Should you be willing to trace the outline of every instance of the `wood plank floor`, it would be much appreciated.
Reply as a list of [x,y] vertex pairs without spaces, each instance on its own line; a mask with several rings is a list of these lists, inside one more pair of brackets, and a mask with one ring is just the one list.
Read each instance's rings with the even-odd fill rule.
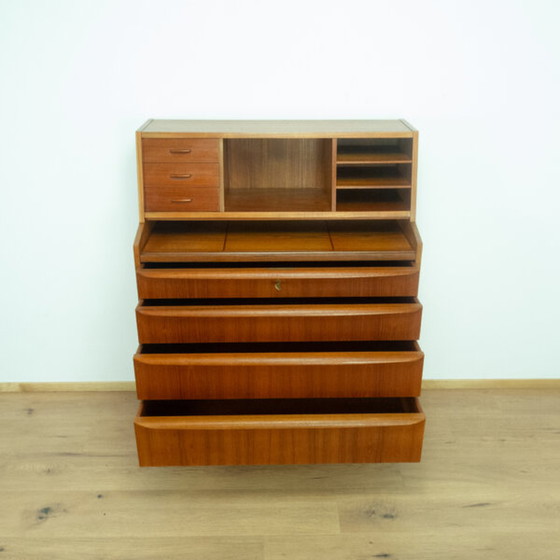
[[560,558],[560,390],[427,390],[421,399],[428,418],[423,460],[420,464],[340,465],[259,467],[137,468],[132,422],[137,406],[135,395],[128,392],[0,393],[0,560],[71,559],[264,560],[469,559],[555,559]]

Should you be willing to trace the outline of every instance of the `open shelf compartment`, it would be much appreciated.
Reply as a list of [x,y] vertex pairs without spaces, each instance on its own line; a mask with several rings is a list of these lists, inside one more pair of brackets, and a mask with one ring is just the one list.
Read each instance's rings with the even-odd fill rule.
[[413,147],[411,138],[380,138],[374,139],[361,138],[357,139],[338,139],[337,144],[337,150],[336,163],[346,165],[390,164],[408,163],[412,163],[413,159]]
[[224,154],[224,195],[226,212],[328,212],[332,210],[332,140],[314,138],[296,139],[261,138],[259,139],[225,139],[223,144]]
[[336,195],[336,210],[342,212],[367,211],[406,212],[410,210],[411,198],[410,194],[410,189],[338,189]]

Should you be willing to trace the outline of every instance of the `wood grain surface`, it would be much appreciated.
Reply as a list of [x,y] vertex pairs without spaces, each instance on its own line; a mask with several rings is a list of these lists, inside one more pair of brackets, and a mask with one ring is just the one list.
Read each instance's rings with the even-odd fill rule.
[[229,191],[240,189],[253,191],[273,189],[320,190],[326,191],[330,194],[330,176],[331,172],[330,157],[332,150],[331,141],[324,139],[237,139],[235,140],[224,140],[224,164],[227,170],[225,185],[226,202]]
[[417,240],[410,233],[410,225],[405,221],[304,221],[224,221],[156,222],[152,230],[139,247],[141,262],[242,261],[265,261],[294,260],[298,261],[343,260],[414,260],[417,256]]
[[[514,379],[510,378],[478,379],[423,379],[422,384],[423,390],[464,390],[468,389],[485,390],[515,389],[520,390],[558,390],[560,386],[560,378],[548,378]],[[106,382],[8,382],[0,383],[0,393],[16,393],[20,392],[31,393],[58,392],[117,392],[126,391],[133,392],[135,388],[135,381],[108,381]]]
[[347,343],[276,345],[272,344],[218,345],[205,345],[141,346],[134,358],[138,399],[221,399],[282,398],[392,397],[419,396],[422,374],[423,354],[415,342],[398,343]]
[[414,129],[403,120],[261,120],[205,120],[153,119],[142,128],[142,135],[146,138],[161,138],[184,135],[191,137],[234,138],[255,137],[272,138],[317,138],[333,136],[338,137],[363,137],[392,138],[411,137]]
[[0,557],[12,560],[136,559],[205,560],[325,560],[385,559],[412,560],[499,560],[557,560],[559,547],[558,516],[560,509],[559,447],[560,419],[560,389],[425,390],[421,401],[428,416],[422,462],[407,464],[349,464],[286,466],[138,468],[131,420],[138,406],[134,392],[87,393],[0,393]]
[[145,300],[136,309],[139,343],[227,342],[316,341],[386,340],[418,340],[420,333],[422,306],[413,297],[408,301],[395,300],[385,301],[368,300],[360,303],[321,302],[305,303],[278,300],[271,303],[260,300],[251,300],[232,303],[226,300],[211,303],[207,300],[177,300],[175,305],[172,300]]
[[219,187],[220,181],[220,171],[218,163],[146,163],[144,166],[144,184],[146,189],[164,186],[177,186],[177,185],[205,187]]
[[183,209],[187,209],[190,211],[219,211],[220,207],[220,193],[218,187],[209,187],[191,186],[187,184],[175,184],[167,186],[146,187],[145,192],[145,208],[149,211],[175,211]]
[[274,399],[234,401],[146,401],[141,406],[135,421],[135,428],[140,466],[214,465],[236,465],[346,463],[412,462],[420,460],[425,419],[416,399]]
[[293,265],[283,267],[203,268],[147,268],[143,266],[138,267],[136,273],[139,298],[216,298],[239,297],[343,297],[417,296],[419,272],[416,266],[344,266],[298,267]]
[[143,162],[168,162],[172,163],[183,162],[212,162],[217,163],[219,160],[219,141],[211,139],[202,139],[180,138],[158,139],[144,138],[142,142]]
[[[220,219],[288,218],[331,217],[351,218],[353,212],[367,219],[414,219],[418,133],[404,120],[226,121],[151,120],[136,131],[137,143],[140,219],[200,219],[197,213]],[[218,208],[204,205],[181,209],[174,207],[144,203],[145,188],[168,185],[177,179],[177,175],[191,175],[188,180],[192,184],[218,187]],[[356,200],[345,196],[336,201],[336,187],[381,189],[392,188],[413,188],[410,196],[389,202],[375,197],[358,205]],[[203,168],[218,167],[218,173],[208,174]]]

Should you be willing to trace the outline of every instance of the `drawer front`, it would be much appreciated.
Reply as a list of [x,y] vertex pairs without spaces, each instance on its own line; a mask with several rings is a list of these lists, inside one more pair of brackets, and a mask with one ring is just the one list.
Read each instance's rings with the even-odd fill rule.
[[407,303],[345,303],[234,305],[150,305],[158,300],[148,300],[137,307],[137,324],[140,343],[265,342],[285,341],[415,340],[419,338],[422,306],[411,297]]
[[140,400],[191,399],[319,398],[347,398],[420,396],[423,356],[416,342],[405,343],[369,343],[349,345],[330,343],[336,350],[327,348],[326,343],[318,352],[314,344],[295,345],[295,351],[279,351],[275,348],[261,348],[257,345],[230,345],[236,348],[225,348],[223,352],[205,353],[206,347],[202,345],[190,352],[180,352],[181,348],[165,352],[165,344],[153,351],[143,346],[134,357],[137,394]]
[[142,158],[145,163],[156,162],[219,162],[219,141],[214,139],[167,138],[144,138],[142,141]]
[[[330,399],[327,405],[321,400],[296,399],[292,401],[229,401],[235,404],[223,406],[223,401],[178,401],[164,401],[169,407],[161,406],[161,401],[147,401],[142,404],[135,422],[136,439],[140,466],[288,464],[383,462],[412,462],[420,460],[425,420],[417,399],[364,399],[344,400],[342,407],[332,403],[337,399]],[[399,401],[389,403],[365,405],[363,401]],[[254,409],[255,414],[236,414],[237,411]],[[183,409],[189,415],[180,415]],[[192,402],[203,404],[191,406]],[[164,415],[168,409],[171,415]]]
[[220,202],[219,189],[215,187],[206,188],[202,187],[176,186],[163,186],[159,187],[145,188],[145,210],[149,212],[167,211],[176,212],[205,211],[220,211]]
[[140,299],[159,298],[209,298],[248,297],[280,298],[287,297],[384,297],[417,296],[419,274],[418,267],[397,267],[286,268],[192,269],[153,269],[141,267],[137,271],[137,286]]
[[144,184],[146,189],[153,188],[158,188],[164,186],[175,187],[180,186],[189,187],[219,187],[220,181],[219,165],[212,163],[189,163],[185,164],[149,163],[144,165]]

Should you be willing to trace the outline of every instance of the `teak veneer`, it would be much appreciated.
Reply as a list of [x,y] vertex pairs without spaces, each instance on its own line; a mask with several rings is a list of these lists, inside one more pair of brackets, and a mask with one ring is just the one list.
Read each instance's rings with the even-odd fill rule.
[[422,376],[423,354],[415,342],[368,342],[310,343],[287,343],[213,344],[143,344],[134,357],[138,397],[142,399],[224,399],[273,398],[350,398],[373,397],[383,394],[388,397],[419,396]]
[[267,399],[263,400],[213,401],[158,401],[144,402],[140,407],[135,425],[141,464],[149,466],[221,464],[227,465],[350,462],[384,462],[417,461],[420,457],[424,423],[424,417],[417,399],[307,399],[285,400]]
[[139,304],[136,313],[140,345],[134,359],[138,399],[142,401],[135,423],[139,461],[141,466],[420,461],[425,417],[418,401],[424,356],[418,345],[422,308],[417,299],[422,245],[415,223],[418,132],[404,121],[149,121],[137,133],[140,222],[134,245]]

